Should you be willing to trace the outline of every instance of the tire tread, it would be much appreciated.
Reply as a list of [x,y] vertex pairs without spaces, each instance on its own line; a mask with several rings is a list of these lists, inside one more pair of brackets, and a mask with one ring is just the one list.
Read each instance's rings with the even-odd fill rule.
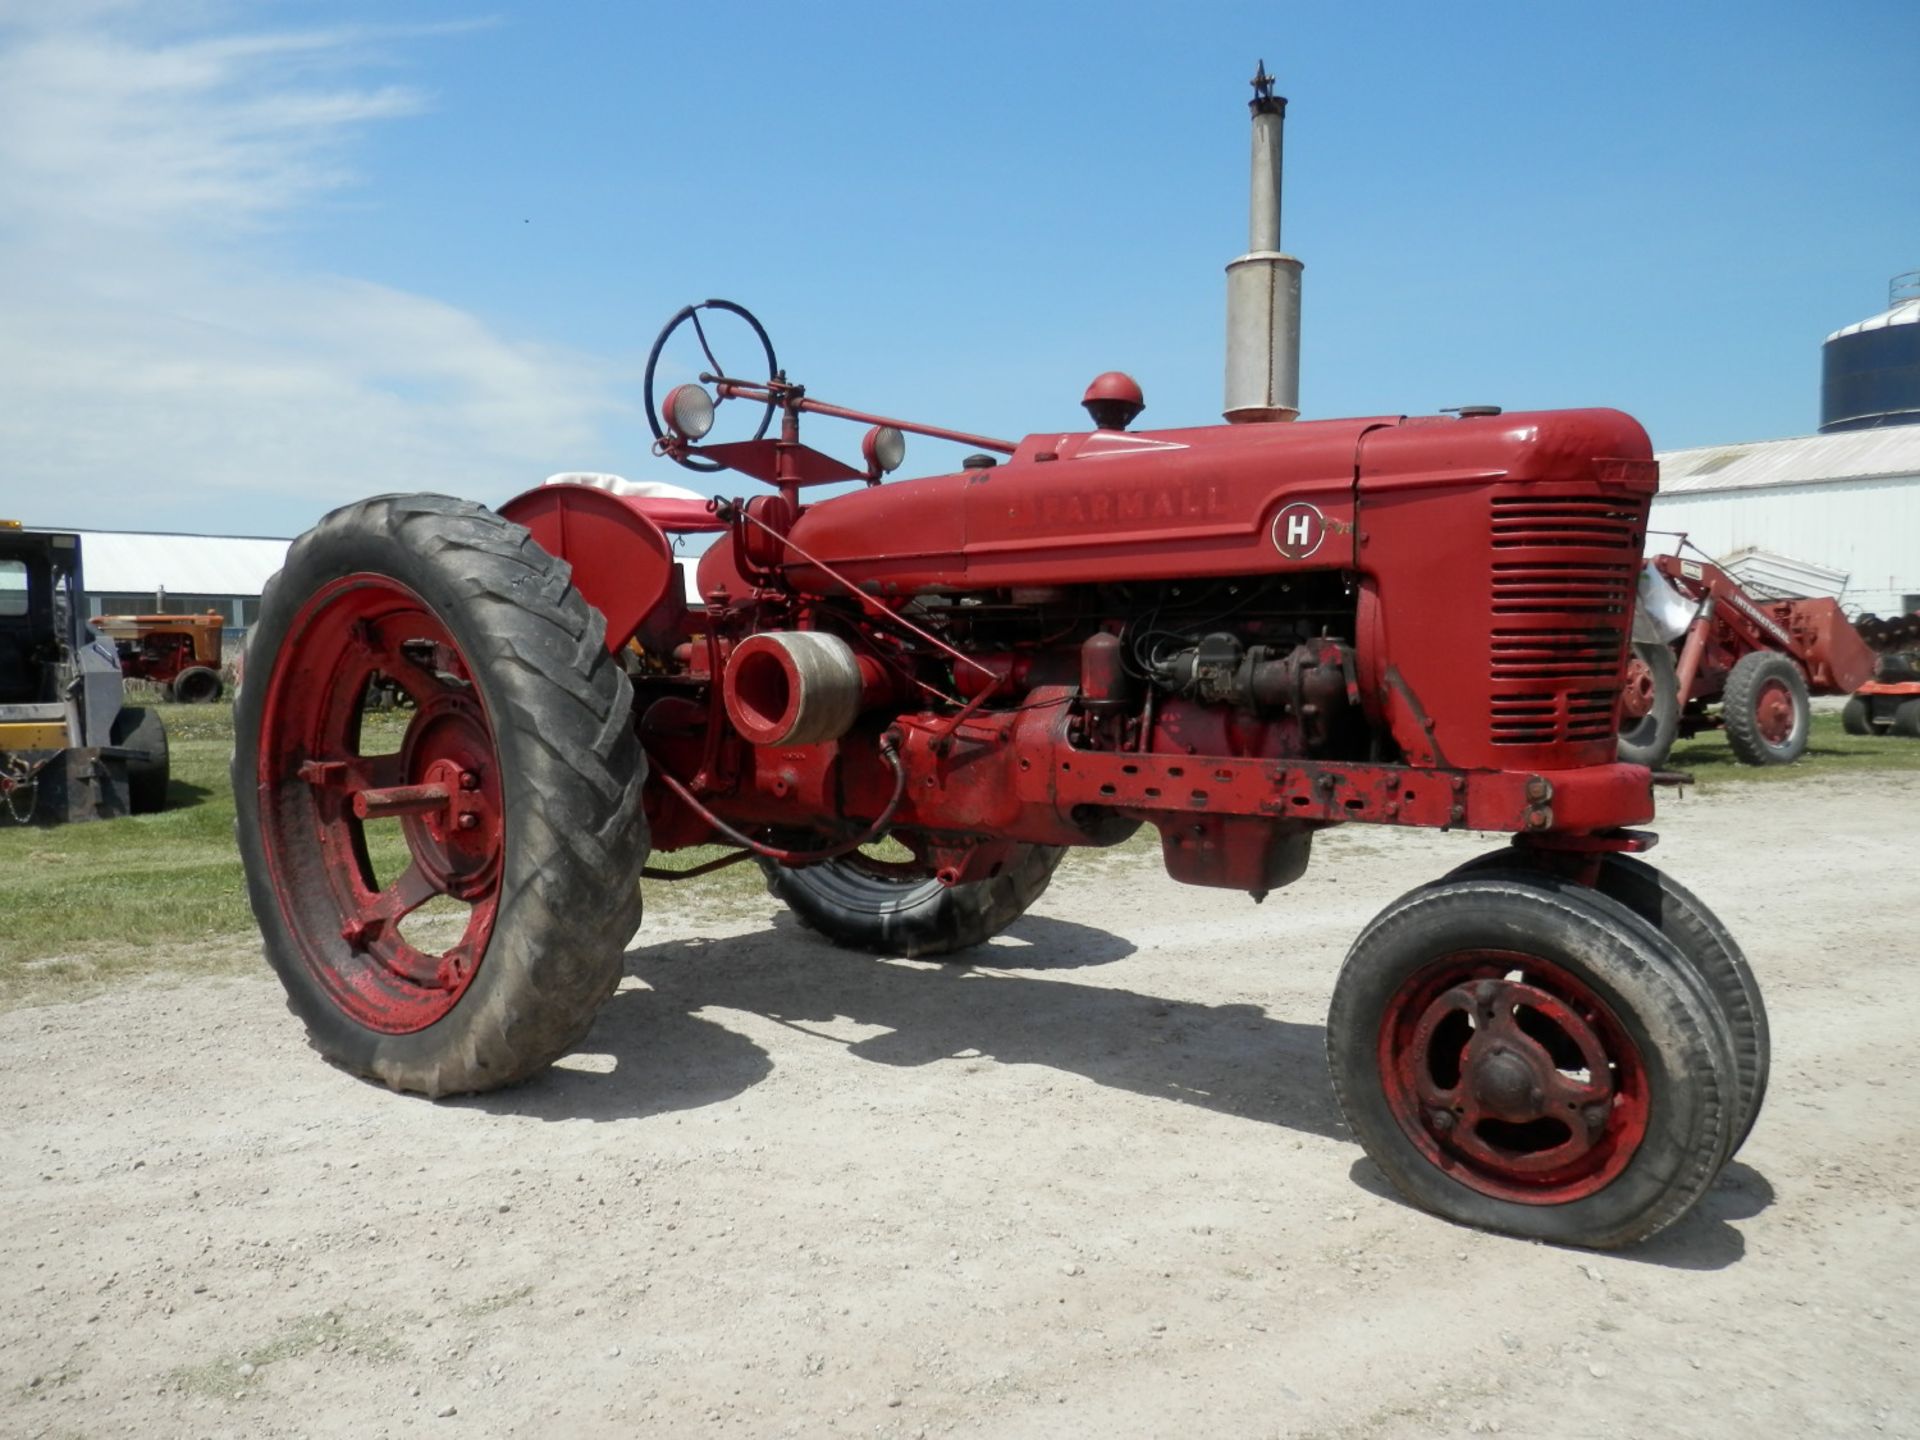
[[[259,837],[236,824],[268,950],[316,1049],[335,1064],[398,1089],[435,1097],[496,1088],[526,1080],[578,1043],[621,976],[624,949],[642,917],[638,875],[649,847],[642,803],[646,767],[631,720],[632,692],[623,668],[604,648],[605,622],[572,585],[570,568],[538,547],[524,529],[477,505],[450,496],[378,496],[334,511],[292,544],[285,565],[263,591],[261,633],[281,633],[305,594],[287,595],[288,577],[331,576],[345,553],[375,555],[386,541],[458,598],[467,615],[444,617],[460,631],[470,664],[496,698],[490,709],[512,816],[495,930],[482,964],[489,986],[484,999],[472,992],[420,1037],[374,1037],[296,986],[303,959],[274,945],[276,906],[258,857]],[[257,733],[238,738],[232,764],[236,794],[252,788],[258,749],[258,700],[247,710]],[[254,693],[264,692],[273,653],[256,655]]]

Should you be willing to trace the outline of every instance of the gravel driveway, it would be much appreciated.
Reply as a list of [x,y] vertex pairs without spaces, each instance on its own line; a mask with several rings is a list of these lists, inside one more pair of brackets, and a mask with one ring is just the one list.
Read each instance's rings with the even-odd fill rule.
[[0,1015],[7,1124],[0,1131],[0,1433],[63,1436],[929,1435],[1008,1436],[1920,1436],[1920,1226],[1920,870],[1911,859],[1920,775],[1737,785],[1665,800],[1659,861],[1716,907],[1749,951],[1773,1012],[1774,1088],[1749,1144],[1696,1214],[1636,1252],[1595,1257],[1457,1229],[1399,1203],[1343,1130],[1325,1076],[1322,1015],[1344,949],[1369,915],[1485,842],[1361,828],[1324,838],[1307,879],[1267,900],[1175,886],[1142,858],[1073,857],[1037,909],[967,966],[877,961],[832,951],[767,903],[696,930],[684,905],[637,937],[624,982],[581,1053],[522,1090],[436,1106],[347,1079],[311,1055],[268,978],[143,984],[83,1002]]

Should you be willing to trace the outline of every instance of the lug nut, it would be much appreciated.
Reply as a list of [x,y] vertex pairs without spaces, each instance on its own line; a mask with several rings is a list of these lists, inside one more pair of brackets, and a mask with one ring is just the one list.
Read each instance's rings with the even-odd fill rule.
[[469,812],[460,815],[456,823],[458,828],[462,830],[472,830],[478,827],[479,818],[476,814]]
[[462,771],[459,778],[459,782],[461,790],[472,791],[478,789],[480,782],[478,775],[472,771]]

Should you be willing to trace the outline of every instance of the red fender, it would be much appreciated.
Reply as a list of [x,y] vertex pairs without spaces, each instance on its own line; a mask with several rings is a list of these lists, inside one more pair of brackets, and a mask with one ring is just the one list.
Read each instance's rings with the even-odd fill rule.
[[[679,584],[674,553],[661,521],[677,530],[725,528],[709,515],[680,515],[689,502],[618,496],[590,486],[565,484],[536,487],[499,506],[499,514],[525,527],[545,550],[569,563],[575,588],[606,617],[606,646],[611,653],[622,649],[649,615]],[[672,508],[657,520],[649,513],[664,505]]]

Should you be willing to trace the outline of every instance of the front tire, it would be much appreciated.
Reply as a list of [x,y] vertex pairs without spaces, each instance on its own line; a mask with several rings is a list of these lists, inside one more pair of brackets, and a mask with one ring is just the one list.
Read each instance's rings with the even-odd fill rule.
[[1741,657],[1730,670],[1723,694],[1722,715],[1730,746],[1741,762],[1756,766],[1791,764],[1807,750],[1812,712],[1805,676],[1794,662],[1777,652],[1755,651]]
[[762,859],[770,894],[786,903],[798,919],[840,947],[886,956],[907,958],[944,956],[985,943],[1020,917],[1043,893],[1065,853],[1065,847],[1020,844],[998,876],[950,887],[931,877],[900,873],[903,869],[856,853],[802,868],[790,868]]
[[1894,735],[1905,738],[1920,739],[1920,698],[1902,701],[1895,709],[1890,731]]
[[[236,830],[266,951],[316,1049],[349,1072],[430,1096],[495,1089],[533,1076],[581,1039],[621,974],[622,954],[640,919],[638,875],[649,845],[640,801],[645,767],[632,720],[630,682],[605,645],[605,620],[570,584],[570,571],[518,526],[469,501],[422,495],[377,497],[333,512],[291,546],[284,569],[268,585],[250,641],[250,678],[236,709]],[[415,702],[398,750],[361,742],[365,688],[377,672],[396,680]],[[449,914],[415,916],[430,901]]]
[[171,683],[169,690],[170,698],[181,704],[209,704],[218,701],[223,693],[223,683],[217,671],[203,666],[194,666],[181,671]]
[[[1770,1028],[1763,998],[1749,962],[1729,931],[1697,896],[1655,866],[1625,854],[1607,854],[1601,861],[1596,887],[1600,894],[1626,907],[1674,946],[1688,965],[1699,986],[1725,1019],[1735,1067],[1731,1156],[1746,1141],[1762,1105],[1770,1075]],[[1502,874],[1526,882],[1552,874],[1530,853],[1513,847],[1483,855],[1457,868],[1449,877]],[[1551,887],[1564,883],[1550,878]]]
[[1683,1215],[1707,1190],[1728,1157],[1735,1069],[1722,1022],[1683,973],[1683,963],[1662,938],[1612,901],[1550,878],[1491,876],[1444,881],[1405,895],[1362,932],[1339,975],[1328,1020],[1329,1057],[1336,1096],[1352,1130],[1390,1180],[1410,1201],[1454,1221],[1523,1237],[1592,1248],[1616,1248],[1643,1240]]
[[1874,732],[1871,716],[1871,709],[1866,699],[1856,696],[1848,700],[1842,710],[1842,726],[1847,734],[1857,736],[1871,736]]

